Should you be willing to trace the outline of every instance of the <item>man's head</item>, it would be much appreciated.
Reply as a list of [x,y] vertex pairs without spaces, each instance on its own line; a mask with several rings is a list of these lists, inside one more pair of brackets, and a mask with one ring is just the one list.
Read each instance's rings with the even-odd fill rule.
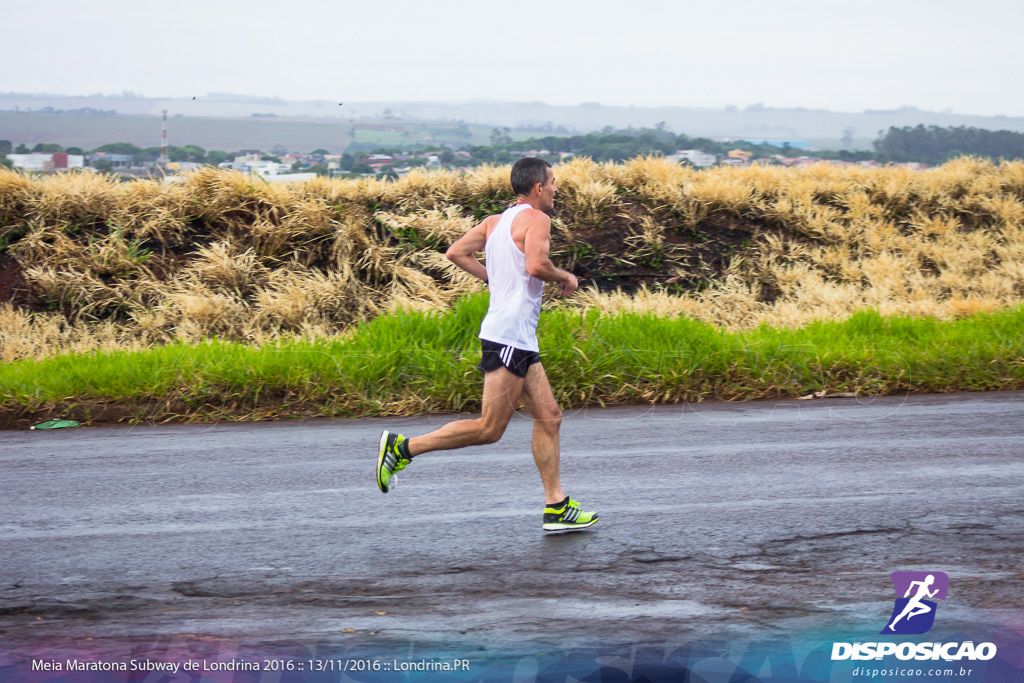
[[529,157],[518,160],[513,166],[511,173],[511,184],[517,195],[530,201],[536,208],[549,213],[554,207],[554,195],[556,191],[551,165],[543,159]]

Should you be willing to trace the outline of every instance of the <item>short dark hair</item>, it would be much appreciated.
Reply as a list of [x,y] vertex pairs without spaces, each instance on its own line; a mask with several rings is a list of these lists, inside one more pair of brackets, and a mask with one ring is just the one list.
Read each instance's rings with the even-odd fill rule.
[[543,186],[547,181],[547,170],[552,165],[543,159],[534,157],[527,157],[517,160],[511,169],[511,184],[514,191],[517,195],[528,195],[538,182]]

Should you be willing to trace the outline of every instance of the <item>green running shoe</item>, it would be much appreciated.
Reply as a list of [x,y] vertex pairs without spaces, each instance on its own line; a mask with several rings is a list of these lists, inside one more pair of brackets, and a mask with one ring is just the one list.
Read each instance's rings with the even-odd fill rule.
[[556,505],[549,505],[545,508],[543,518],[543,530],[548,531],[557,531],[588,528],[598,522],[598,515],[594,512],[586,512],[582,511],[579,504],[567,496],[562,502]]
[[379,453],[376,472],[378,486],[383,493],[389,492],[396,484],[396,478],[395,473],[405,468],[412,461],[403,456],[397,446],[407,440],[402,434],[392,434],[386,430],[381,435],[379,446]]

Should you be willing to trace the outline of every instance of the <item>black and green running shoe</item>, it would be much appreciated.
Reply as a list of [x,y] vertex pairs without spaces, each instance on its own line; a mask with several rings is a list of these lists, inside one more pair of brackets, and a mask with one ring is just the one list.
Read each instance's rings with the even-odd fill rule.
[[567,496],[561,503],[553,505],[547,505],[544,511],[543,520],[543,530],[548,531],[559,531],[588,528],[598,522],[598,514],[594,512],[586,512],[582,511],[579,504]]
[[405,468],[412,461],[402,453],[408,453],[407,448],[399,449],[400,445],[406,442],[406,437],[400,434],[392,434],[386,430],[381,435],[379,446],[379,453],[376,472],[378,486],[383,493],[389,492],[396,485],[396,478],[395,473]]

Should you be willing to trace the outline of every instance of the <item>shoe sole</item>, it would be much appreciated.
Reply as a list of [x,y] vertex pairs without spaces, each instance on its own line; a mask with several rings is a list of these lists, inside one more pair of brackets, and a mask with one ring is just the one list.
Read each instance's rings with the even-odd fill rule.
[[547,523],[543,524],[543,531],[557,531],[578,530],[587,528],[592,526],[598,522],[598,519],[594,519],[591,522],[584,524]]
[[379,452],[377,466],[376,470],[377,484],[382,493],[388,493],[391,488],[384,485],[381,480],[381,475],[387,442],[387,439],[390,434],[385,430],[382,434],[379,445]]

